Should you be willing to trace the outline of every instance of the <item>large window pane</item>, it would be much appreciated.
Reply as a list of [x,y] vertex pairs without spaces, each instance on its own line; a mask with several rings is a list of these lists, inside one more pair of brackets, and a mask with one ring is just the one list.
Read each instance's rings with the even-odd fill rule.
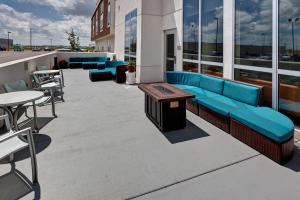
[[272,68],[272,0],[261,0],[257,1],[243,0],[236,0],[236,15],[235,19],[236,23],[235,30],[235,64]]
[[279,42],[280,59],[279,68],[283,69],[300,71],[300,0],[280,0],[279,31]]
[[198,63],[184,62],[183,63],[183,71],[192,72],[198,73]]
[[261,105],[272,107],[272,74],[270,73],[261,72],[246,70],[239,69],[235,69],[234,72],[234,76],[235,80],[252,84],[257,85],[263,86],[264,87],[261,101]]
[[137,60],[135,59],[136,55],[137,37],[137,9],[136,9],[125,16],[125,49],[124,51],[126,60],[129,61],[129,60],[133,61]]
[[286,114],[290,117],[299,125],[300,123],[300,77],[289,76],[285,75],[280,75],[279,78],[280,85],[279,86],[279,94],[280,98],[279,103],[279,107],[280,111]]
[[183,30],[184,37],[183,38],[183,58],[186,59],[198,60],[198,56],[199,36],[199,1],[197,0],[184,0],[183,21],[184,25]]
[[202,0],[202,4],[201,8],[202,12],[201,17],[202,22],[201,27],[201,33],[202,31],[201,38],[201,60],[207,61],[218,62],[223,62],[223,0]]
[[214,76],[223,77],[223,67],[219,66],[207,65],[202,64],[201,67],[201,73],[206,74],[212,75]]

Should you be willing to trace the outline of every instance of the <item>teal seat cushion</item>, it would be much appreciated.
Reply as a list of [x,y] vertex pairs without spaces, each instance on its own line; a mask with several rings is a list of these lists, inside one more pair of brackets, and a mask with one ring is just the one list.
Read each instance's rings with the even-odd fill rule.
[[218,94],[222,94],[223,93],[224,81],[224,80],[218,78],[212,77],[206,75],[202,75],[201,81],[200,83],[200,87],[204,89]]
[[166,72],[165,77],[166,75],[166,82],[171,84],[175,84],[186,85],[198,87],[200,86],[200,83],[202,75],[197,73],[183,72]]
[[260,90],[258,87],[246,85],[241,83],[238,83],[230,81],[225,81],[224,84],[224,88],[223,95],[241,102],[246,103],[250,105],[256,106],[259,104],[260,94]]
[[281,143],[285,142],[291,138],[294,134],[294,125],[292,121],[288,117],[270,108],[264,107],[253,107],[248,109],[242,110],[236,110],[231,112],[230,116],[235,120],[245,125],[259,133],[276,142]]
[[222,96],[216,93],[200,88],[195,87],[193,88],[188,88],[184,90],[187,91],[187,92],[192,94],[195,95],[195,99],[211,98],[214,97],[222,97]]
[[197,103],[215,112],[224,116],[229,116],[232,111],[240,109],[246,109],[251,107],[253,107],[249,105],[223,96],[219,95],[219,96],[208,98],[197,98]]
[[5,90],[5,92],[9,93],[11,92],[24,91],[28,90],[26,82],[24,80],[20,80],[15,82],[10,83],[6,83],[3,85]]
[[106,69],[97,70],[99,69],[90,70],[89,73],[94,75],[99,74],[111,73],[114,77],[116,74],[116,68],[104,68]]
[[83,65],[97,65],[97,62],[82,62]]

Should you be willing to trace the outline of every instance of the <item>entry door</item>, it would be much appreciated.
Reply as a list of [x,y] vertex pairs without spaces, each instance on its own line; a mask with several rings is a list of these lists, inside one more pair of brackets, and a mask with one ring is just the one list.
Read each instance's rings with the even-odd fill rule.
[[165,62],[165,70],[168,71],[173,71],[175,70],[176,60],[176,30],[170,30],[165,32],[165,57],[166,55]]

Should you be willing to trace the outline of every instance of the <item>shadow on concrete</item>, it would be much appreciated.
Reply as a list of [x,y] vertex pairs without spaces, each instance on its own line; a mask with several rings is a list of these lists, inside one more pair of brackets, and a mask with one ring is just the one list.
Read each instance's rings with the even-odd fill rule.
[[0,199],[11,200],[19,199],[33,192],[34,194],[32,199],[36,200],[40,199],[41,195],[40,185],[37,183],[32,183],[24,174],[19,171],[15,169],[15,165],[13,162],[10,172],[4,175],[0,176]]
[[[37,126],[40,131],[43,128],[53,120],[56,118],[53,117],[37,117]],[[20,129],[24,129],[30,127],[33,129],[34,125],[33,122],[33,118],[29,118],[31,119],[27,119],[19,124]]]
[[168,132],[164,132],[162,133],[167,139],[171,144],[174,144],[189,141],[202,138],[207,137],[210,135],[204,131],[200,128],[195,125],[191,122],[187,120],[186,127],[185,129],[177,130]]
[[[51,143],[51,139],[49,136],[41,134],[33,134],[33,136],[35,143],[36,154],[38,154],[45,150]],[[14,162],[23,161],[21,160],[29,159],[30,157],[30,152],[28,147],[19,151],[14,154]],[[7,159],[3,159],[0,163],[1,164],[7,164],[8,162],[8,157]]]
[[295,145],[294,148],[294,153],[293,158],[284,166],[296,172],[300,172],[300,145],[299,143]]

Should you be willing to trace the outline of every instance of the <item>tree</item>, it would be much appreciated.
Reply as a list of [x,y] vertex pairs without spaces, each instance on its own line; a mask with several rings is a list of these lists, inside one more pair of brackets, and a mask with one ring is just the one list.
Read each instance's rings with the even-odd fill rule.
[[68,36],[68,41],[70,42],[71,50],[72,51],[79,51],[80,49],[80,47],[79,36],[77,36],[72,27],[69,33],[67,30],[66,33]]

